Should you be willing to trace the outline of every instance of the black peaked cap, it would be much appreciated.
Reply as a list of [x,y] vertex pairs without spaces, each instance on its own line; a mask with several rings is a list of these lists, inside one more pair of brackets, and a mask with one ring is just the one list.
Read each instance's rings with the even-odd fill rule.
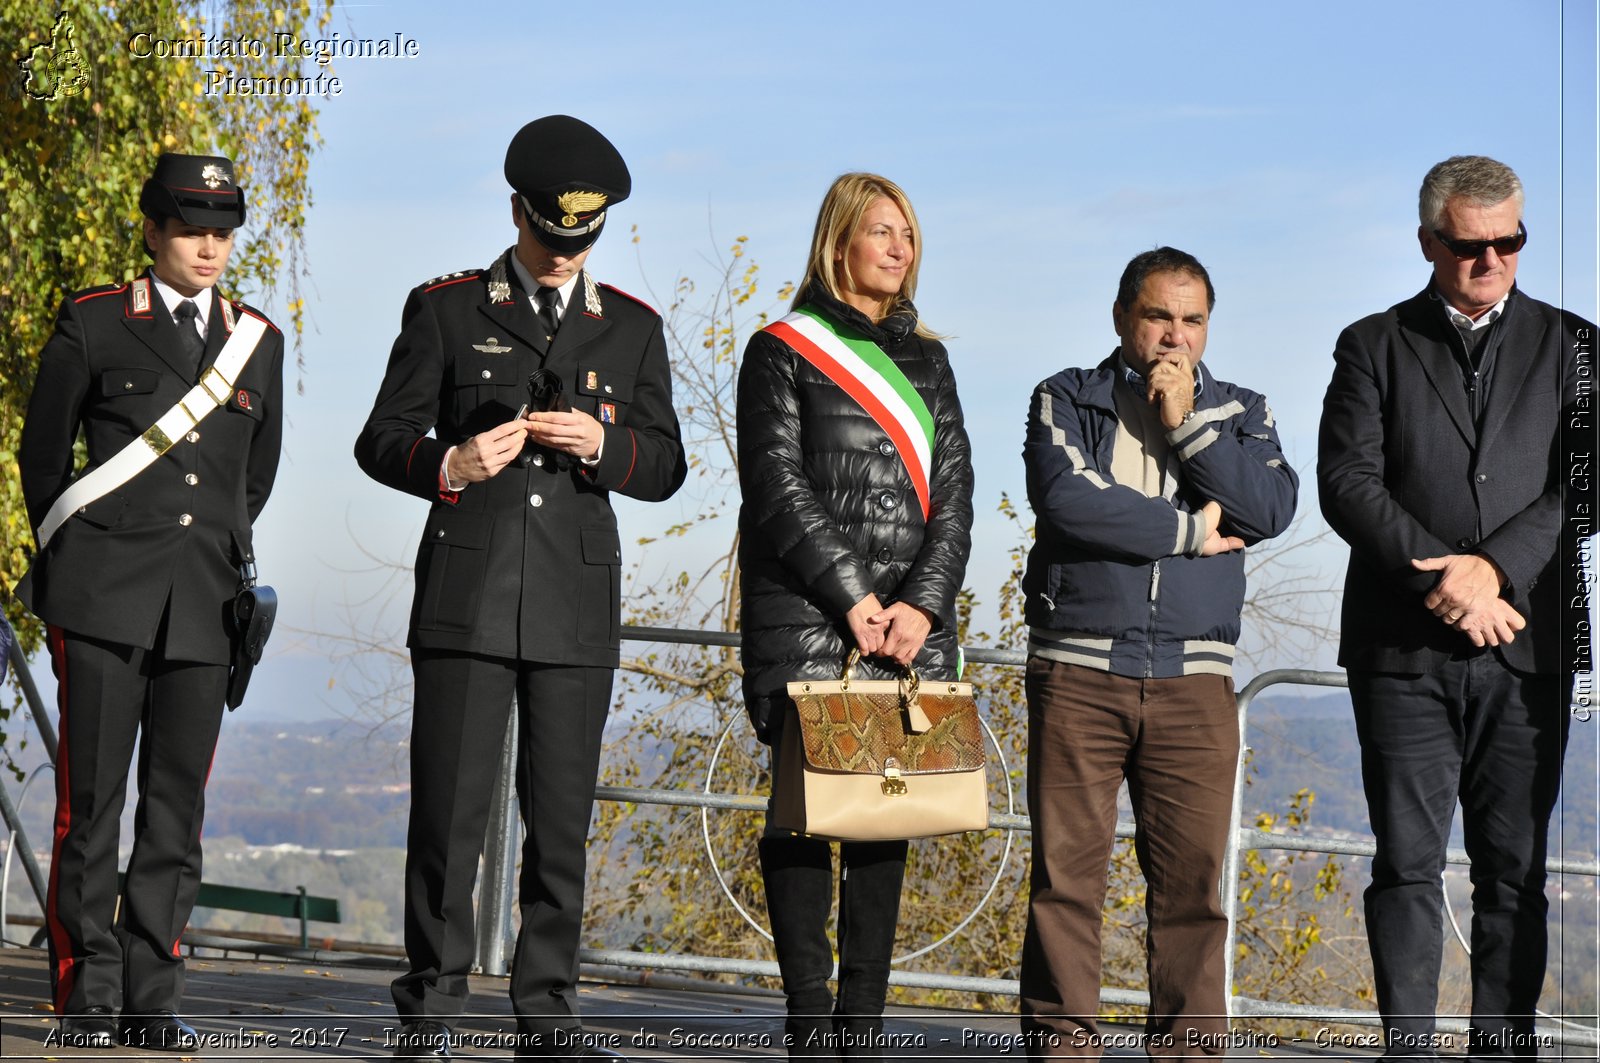
[[164,153],[157,160],[153,174],[144,184],[139,201],[141,212],[148,217],[175,217],[188,224],[206,227],[236,228],[243,224],[245,217],[245,191],[236,183],[233,162],[227,157]]
[[567,115],[550,115],[531,121],[519,130],[508,147],[503,171],[508,182],[519,195],[523,212],[539,242],[554,252],[574,254],[592,245],[598,237],[609,207],[626,199],[631,191],[631,178],[624,160],[610,141],[587,123]]

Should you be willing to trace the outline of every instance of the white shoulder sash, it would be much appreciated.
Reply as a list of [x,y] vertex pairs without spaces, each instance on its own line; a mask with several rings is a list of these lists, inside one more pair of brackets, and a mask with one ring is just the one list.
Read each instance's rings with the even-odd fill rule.
[[243,313],[213,365],[202,374],[199,382],[147,430],[104,463],[82,476],[57,498],[38,528],[38,545],[41,552],[55,532],[73,514],[134,478],[159,458],[211,412],[232,399],[234,384],[268,327],[263,319],[247,313]]

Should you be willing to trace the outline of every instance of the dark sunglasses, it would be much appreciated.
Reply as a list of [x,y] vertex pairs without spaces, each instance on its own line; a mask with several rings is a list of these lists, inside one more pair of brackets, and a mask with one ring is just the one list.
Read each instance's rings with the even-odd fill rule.
[[1519,221],[1518,233],[1513,235],[1487,240],[1459,240],[1446,236],[1438,230],[1431,230],[1437,240],[1459,259],[1466,260],[1481,257],[1491,246],[1500,257],[1517,253],[1525,246],[1527,239],[1527,231],[1524,225]]
[[535,412],[550,412],[559,410],[562,404],[563,390],[562,380],[559,374],[547,368],[539,368],[530,375],[527,383],[529,398],[528,410]]

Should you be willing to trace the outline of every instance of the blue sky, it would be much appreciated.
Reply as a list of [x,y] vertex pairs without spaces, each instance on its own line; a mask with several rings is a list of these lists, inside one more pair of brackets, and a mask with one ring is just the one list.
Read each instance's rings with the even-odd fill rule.
[[[1219,295],[1206,359],[1214,373],[1267,394],[1304,485],[1301,507],[1315,529],[1314,435],[1339,329],[1417,292],[1428,276],[1416,244],[1415,190],[1428,166],[1453,153],[1488,153],[1514,166],[1526,185],[1529,238],[1518,277],[1528,293],[1596,318],[1596,25],[1592,1],[1447,2],[1034,4],[836,3],[797,5],[623,2],[601,5],[342,3],[331,28],[348,38],[414,37],[417,59],[337,59],[343,93],[320,104],[324,146],[313,162],[304,394],[290,398],[283,472],[256,538],[264,578],[280,590],[283,627],[326,631],[368,625],[385,591],[367,555],[409,563],[426,506],[363,478],[349,454],[380,379],[407,290],[432,275],[486,264],[513,239],[501,164],[506,143],[521,124],[544,113],[573,113],[607,133],[629,162],[635,192],[613,212],[589,265],[598,277],[657,302],[680,274],[711,280],[708,260],[743,234],[770,292],[800,273],[815,209],[831,178],[848,169],[873,169],[899,181],[914,201],[925,233],[919,307],[948,340],[975,444],[978,521],[969,583],[992,603],[1014,535],[993,512],[1002,492],[1022,498],[1021,431],[1031,386],[1060,367],[1096,363],[1116,344],[1109,315],[1117,277],[1129,256],[1160,243],[1191,250],[1210,268]],[[262,710],[317,716],[344,705],[345,685],[325,645],[283,630],[260,674]],[[656,507],[621,505],[625,542],[694,515],[688,494]],[[409,579],[382,624],[402,641]],[[1342,546],[1315,555],[1332,583],[1343,570]]]

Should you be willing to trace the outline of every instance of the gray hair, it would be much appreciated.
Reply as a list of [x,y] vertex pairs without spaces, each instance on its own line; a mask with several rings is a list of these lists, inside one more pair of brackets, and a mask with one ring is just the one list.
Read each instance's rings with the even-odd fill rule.
[[1437,230],[1441,224],[1446,206],[1451,199],[1461,198],[1479,207],[1490,207],[1514,197],[1520,218],[1524,204],[1524,192],[1520,180],[1510,167],[1489,157],[1473,155],[1457,155],[1436,164],[1425,176],[1419,194],[1419,219],[1424,229]]

